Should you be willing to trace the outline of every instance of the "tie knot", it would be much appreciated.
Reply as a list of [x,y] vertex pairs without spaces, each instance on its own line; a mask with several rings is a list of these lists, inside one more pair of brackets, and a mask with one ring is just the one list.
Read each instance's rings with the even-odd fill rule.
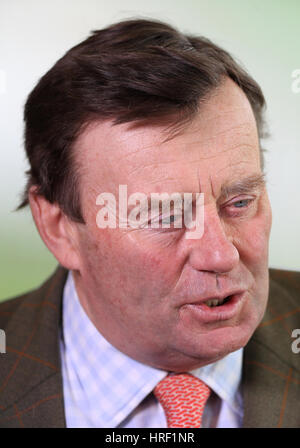
[[154,390],[154,394],[161,404],[166,415],[168,427],[195,428],[201,427],[202,416],[204,409],[204,407],[210,394],[210,389],[204,382],[192,375],[187,373],[182,373],[178,374],[170,374],[158,383]]

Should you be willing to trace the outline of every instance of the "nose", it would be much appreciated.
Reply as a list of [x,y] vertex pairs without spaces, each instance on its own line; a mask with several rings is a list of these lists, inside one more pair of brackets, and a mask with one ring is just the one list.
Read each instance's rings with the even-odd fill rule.
[[190,262],[194,269],[204,271],[208,271],[216,273],[228,273],[239,263],[239,253],[233,242],[233,238],[229,235],[230,227],[225,232],[225,227],[220,218],[216,210],[211,210],[205,213],[204,222],[204,231],[202,237],[191,241]]

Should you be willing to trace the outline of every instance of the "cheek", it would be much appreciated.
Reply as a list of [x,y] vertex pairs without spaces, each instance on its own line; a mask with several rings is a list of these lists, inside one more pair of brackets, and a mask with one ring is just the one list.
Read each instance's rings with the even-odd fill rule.
[[163,253],[159,252],[155,253],[149,250],[145,251],[141,248],[132,252],[132,256],[127,256],[128,264],[133,267],[131,280],[137,287],[139,293],[142,291],[144,297],[149,299],[153,297],[153,300],[161,298],[169,294],[172,287],[178,276],[178,266],[173,255],[167,251]]
[[103,286],[104,282],[113,297],[130,297],[136,301],[148,300],[162,297],[168,294],[173,284],[177,280],[178,272],[178,266],[175,260],[175,254],[170,250],[162,250],[154,249],[142,243],[129,238],[126,234],[122,234],[116,229],[112,229],[111,231],[93,234],[93,238],[89,238],[89,244],[85,244],[86,268],[90,275],[93,275],[100,279]]

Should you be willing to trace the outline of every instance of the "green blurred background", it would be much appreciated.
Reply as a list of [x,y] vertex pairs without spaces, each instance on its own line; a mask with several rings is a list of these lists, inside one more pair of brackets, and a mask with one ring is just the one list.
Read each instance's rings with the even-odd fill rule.
[[266,157],[266,167],[270,196],[273,209],[273,226],[270,245],[270,266],[299,270],[300,230],[300,209],[299,204],[300,178],[299,174],[300,160],[300,94],[292,91],[292,72],[300,67],[300,26],[300,0],[260,0],[243,1],[233,0],[195,0],[141,1],[64,0],[41,1],[37,0],[0,0],[0,149],[1,153],[0,176],[1,180],[0,199],[0,300],[16,295],[39,285],[54,269],[57,263],[42,242],[36,230],[29,211],[13,212],[24,184],[24,172],[27,167],[23,150],[22,135],[23,131],[22,118],[23,106],[27,96],[37,81],[65,51],[88,36],[90,31],[128,17],[150,17],[167,21],[183,31],[207,36],[228,50],[241,61],[261,85],[266,97],[268,106],[267,118],[272,137],[264,143],[268,150]]

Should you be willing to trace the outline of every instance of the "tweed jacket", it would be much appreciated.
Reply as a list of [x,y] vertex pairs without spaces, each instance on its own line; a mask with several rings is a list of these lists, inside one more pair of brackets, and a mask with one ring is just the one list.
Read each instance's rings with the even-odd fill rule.
[[[26,294],[0,304],[0,329],[4,329],[6,336],[6,353],[0,353],[0,428],[19,427],[44,428],[66,427],[59,345],[62,317],[62,302],[63,290],[68,271],[59,265],[53,275],[39,288]],[[244,406],[244,414],[243,427],[300,427],[300,354],[292,350],[292,331],[300,327],[300,273],[270,269],[270,286],[268,306],[263,320],[244,349],[242,380],[242,390]]]

